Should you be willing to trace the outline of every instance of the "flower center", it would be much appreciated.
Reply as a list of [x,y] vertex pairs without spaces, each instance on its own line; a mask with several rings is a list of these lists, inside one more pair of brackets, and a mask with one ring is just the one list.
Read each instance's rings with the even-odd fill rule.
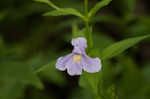
[[73,62],[75,62],[80,63],[81,61],[82,56],[80,55],[74,55],[73,58]]

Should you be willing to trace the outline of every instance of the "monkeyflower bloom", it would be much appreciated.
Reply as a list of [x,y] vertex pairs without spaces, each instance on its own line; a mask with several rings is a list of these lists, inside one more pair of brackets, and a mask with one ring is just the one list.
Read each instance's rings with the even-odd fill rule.
[[77,75],[81,75],[82,73],[82,69],[87,72],[92,73],[98,72],[101,68],[101,62],[99,58],[92,58],[86,55],[86,54],[85,50],[87,46],[87,42],[85,38],[81,37],[73,39],[72,40],[72,46],[74,47],[72,53],[71,53],[66,56],[58,58],[56,65],[56,68],[59,70],[63,71],[67,70],[68,74],[72,76]]

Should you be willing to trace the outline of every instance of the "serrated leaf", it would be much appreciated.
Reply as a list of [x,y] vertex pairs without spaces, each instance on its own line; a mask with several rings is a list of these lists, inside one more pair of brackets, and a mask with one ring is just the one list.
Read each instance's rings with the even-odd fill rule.
[[116,56],[124,51],[129,48],[133,46],[146,38],[150,37],[150,35],[145,35],[147,36],[143,36],[131,38],[124,40],[121,41],[113,44],[104,49],[101,54],[101,59],[103,60],[111,58],[115,56]]
[[90,10],[90,11],[88,15],[90,17],[96,14],[97,11],[101,8],[108,5],[112,0],[103,0],[99,2]]
[[75,9],[71,8],[63,8],[56,10],[45,13],[44,16],[55,16],[68,15],[74,15],[84,19],[84,16],[79,12]]

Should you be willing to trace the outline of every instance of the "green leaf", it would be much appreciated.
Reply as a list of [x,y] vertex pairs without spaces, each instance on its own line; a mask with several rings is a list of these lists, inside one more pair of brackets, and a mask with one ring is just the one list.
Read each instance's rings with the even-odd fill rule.
[[48,4],[50,6],[55,9],[60,9],[49,0],[35,0],[33,1],[44,3]]
[[68,15],[74,15],[79,17],[83,19],[84,19],[84,16],[79,12],[75,9],[71,8],[63,8],[56,10],[45,13],[44,16],[55,16]]
[[90,17],[96,14],[97,11],[101,8],[108,5],[112,0],[103,0],[99,2],[90,10],[90,11],[88,15]]
[[127,49],[133,46],[146,38],[150,37],[150,35],[145,35],[147,36],[143,36],[131,38],[118,42],[111,45],[104,49],[101,54],[101,59],[103,60],[111,58],[121,53]]

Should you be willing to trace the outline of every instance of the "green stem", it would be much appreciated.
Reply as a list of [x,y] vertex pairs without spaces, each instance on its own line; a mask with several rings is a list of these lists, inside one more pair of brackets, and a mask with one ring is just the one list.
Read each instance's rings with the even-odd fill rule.
[[87,51],[89,52],[93,45],[92,40],[92,32],[89,26],[89,22],[88,9],[88,0],[84,0],[85,16],[85,26],[87,33],[86,37],[87,39],[88,46]]
[[84,0],[85,13],[86,17],[88,14],[88,0]]

